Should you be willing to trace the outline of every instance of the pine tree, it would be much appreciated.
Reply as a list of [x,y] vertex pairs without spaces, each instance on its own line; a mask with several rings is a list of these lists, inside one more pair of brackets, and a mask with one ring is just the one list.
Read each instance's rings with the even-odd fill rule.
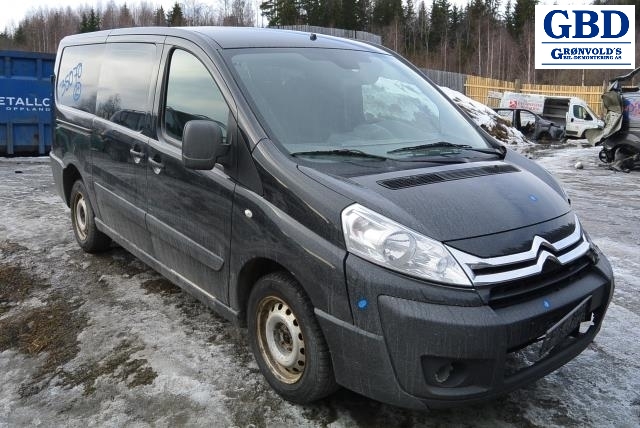
[[516,0],[511,20],[511,30],[514,37],[518,39],[522,37],[524,28],[527,23],[533,23],[533,18],[535,15],[535,5],[539,3],[538,0]]
[[326,12],[325,8],[326,4],[326,0],[300,0],[298,3],[301,9],[305,11],[307,14],[301,17],[304,23],[315,26],[320,26],[325,25]]
[[428,37],[430,48],[439,49],[440,45],[447,37],[449,21],[450,5],[447,0],[433,0],[432,4]]
[[372,4],[371,0],[356,0],[356,12],[357,29],[362,31],[366,31],[370,30],[370,26],[371,8]]
[[156,10],[155,14],[154,23],[155,26],[167,26],[167,19],[164,10],[162,6],[161,6]]
[[101,22],[100,17],[98,16],[93,8],[91,8],[90,11],[87,24],[87,28],[88,32],[99,31]]
[[356,30],[359,28],[358,24],[357,7],[356,0],[342,0],[342,5],[341,16],[342,18],[341,27],[348,30]]
[[82,13],[82,15],[79,30],[80,33],[85,33],[89,31],[88,28],[88,19],[86,13]]
[[282,25],[292,25],[300,23],[301,19],[300,18],[295,0],[268,0],[261,3],[260,8],[262,10],[262,14],[269,20],[269,25],[273,26]]
[[88,16],[84,11],[81,17],[81,21],[79,27],[79,32],[84,33],[96,31],[99,31],[101,22],[100,17],[98,16],[93,8],[91,8]]
[[405,37],[405,47],[408,52],[415,55],[417,48],[417,23],[415,10],[413,0],[407,0],[406,8],[405,6],[404,11]]
[[120,7],[119,20],[119,26],[124,27],[130,27],[135,26],[135,22],[131,13],[131,12],[126,3],[125,2],[121,8]]
[[15,43],[19,46],[23,46],[26,45],[27,41],[25,27],[28,23],[28,20],[25,20],[24,22],[19,25],[18,26],[14,33],[13,39]]
[[515,30],[514,29],[514,21],[513,23],[514,16],[513,18],[512,4],[511,0],[508,0],[505,6],[504,23],[506,28],[509,32],[513,34]]
[[398,19],[403,22],[404,18],[404,13],[402,4],[402,0],[376,0],[373,9],[373,19],[374,23],[382,27],[391,24],[394,20]]
[[417,20],[418,34],[419,40],[421,46],[427,46],[428,21],[428,16],[424,0],[421,0],[418,10]]
[[171,11],[168,12],[167,17],[167,24],[172,27],[183,26],[185,25],[184,15],[181,7],[179,3],[176,1]]

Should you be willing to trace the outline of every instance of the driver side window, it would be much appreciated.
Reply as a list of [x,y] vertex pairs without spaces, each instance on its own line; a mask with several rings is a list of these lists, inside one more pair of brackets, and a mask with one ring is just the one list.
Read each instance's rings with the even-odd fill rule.
[[204,65],[193,55],[183,50],[176,49],[171,56],[164,114],[164,131],[169,136],[181,142],[185,124],[191,120],[210,120],[216,122],[222,128],[223,141],[226,140],[226,126],[229,113],[229,109],[216,83]]
[[579,119],[588,120],[592,120],[591,116],[584,107],[576,105],[575,107],[574,105],[574,116]]

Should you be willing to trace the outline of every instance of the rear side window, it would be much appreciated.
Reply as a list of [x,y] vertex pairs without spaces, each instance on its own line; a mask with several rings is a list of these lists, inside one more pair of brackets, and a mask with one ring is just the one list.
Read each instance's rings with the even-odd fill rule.
[[136,131],[141,131],[149,127],[150,93],[151,89],[152,75],[156,62],[156,45],[152,44],[132,43],[113,43],[107,45],[104,52],[102,70],[99,81],[96,115]]
[[212,120],[222,127],[223,140],[226,136],[226,126],[228,119],[229,109],[216,83],[204,65],[194,55],[179,49],[173,52],[171,59],[167,87],[164,117],[165,131],[168,136],[181,141],[185,124],[191,120]]
[[99,76],[104,45],[93,45],[71,46],[64,49],[58,73],[58,81],[56,89],[56,99],[58,104],[76,108],[91,113],[95,113],[98,81]]

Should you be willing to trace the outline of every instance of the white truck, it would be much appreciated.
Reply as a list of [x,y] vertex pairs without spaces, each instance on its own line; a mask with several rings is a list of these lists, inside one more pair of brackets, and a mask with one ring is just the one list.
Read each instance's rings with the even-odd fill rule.
[[552,122],[556,125],[565,127],[565,133],[566,137],[578,138],[584,138],[584,132],[588,129],[600,129],[604,127],[604,123],[591,109],[584,100],[577,97],[549,96],[534,94],[529,94],[509,92],[504,92],[500,102],[500,108],[517,108],[529,110]]

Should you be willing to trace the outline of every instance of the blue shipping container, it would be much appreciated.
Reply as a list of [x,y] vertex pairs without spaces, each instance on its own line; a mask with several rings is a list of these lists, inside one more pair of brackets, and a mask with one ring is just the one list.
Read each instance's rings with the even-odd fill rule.
[[49,152],[52,143],[53,91],[51,80],[53,73],[55,54],[11,51],[0,51],[0,156],[18,154],[36,154],[43,155]]

